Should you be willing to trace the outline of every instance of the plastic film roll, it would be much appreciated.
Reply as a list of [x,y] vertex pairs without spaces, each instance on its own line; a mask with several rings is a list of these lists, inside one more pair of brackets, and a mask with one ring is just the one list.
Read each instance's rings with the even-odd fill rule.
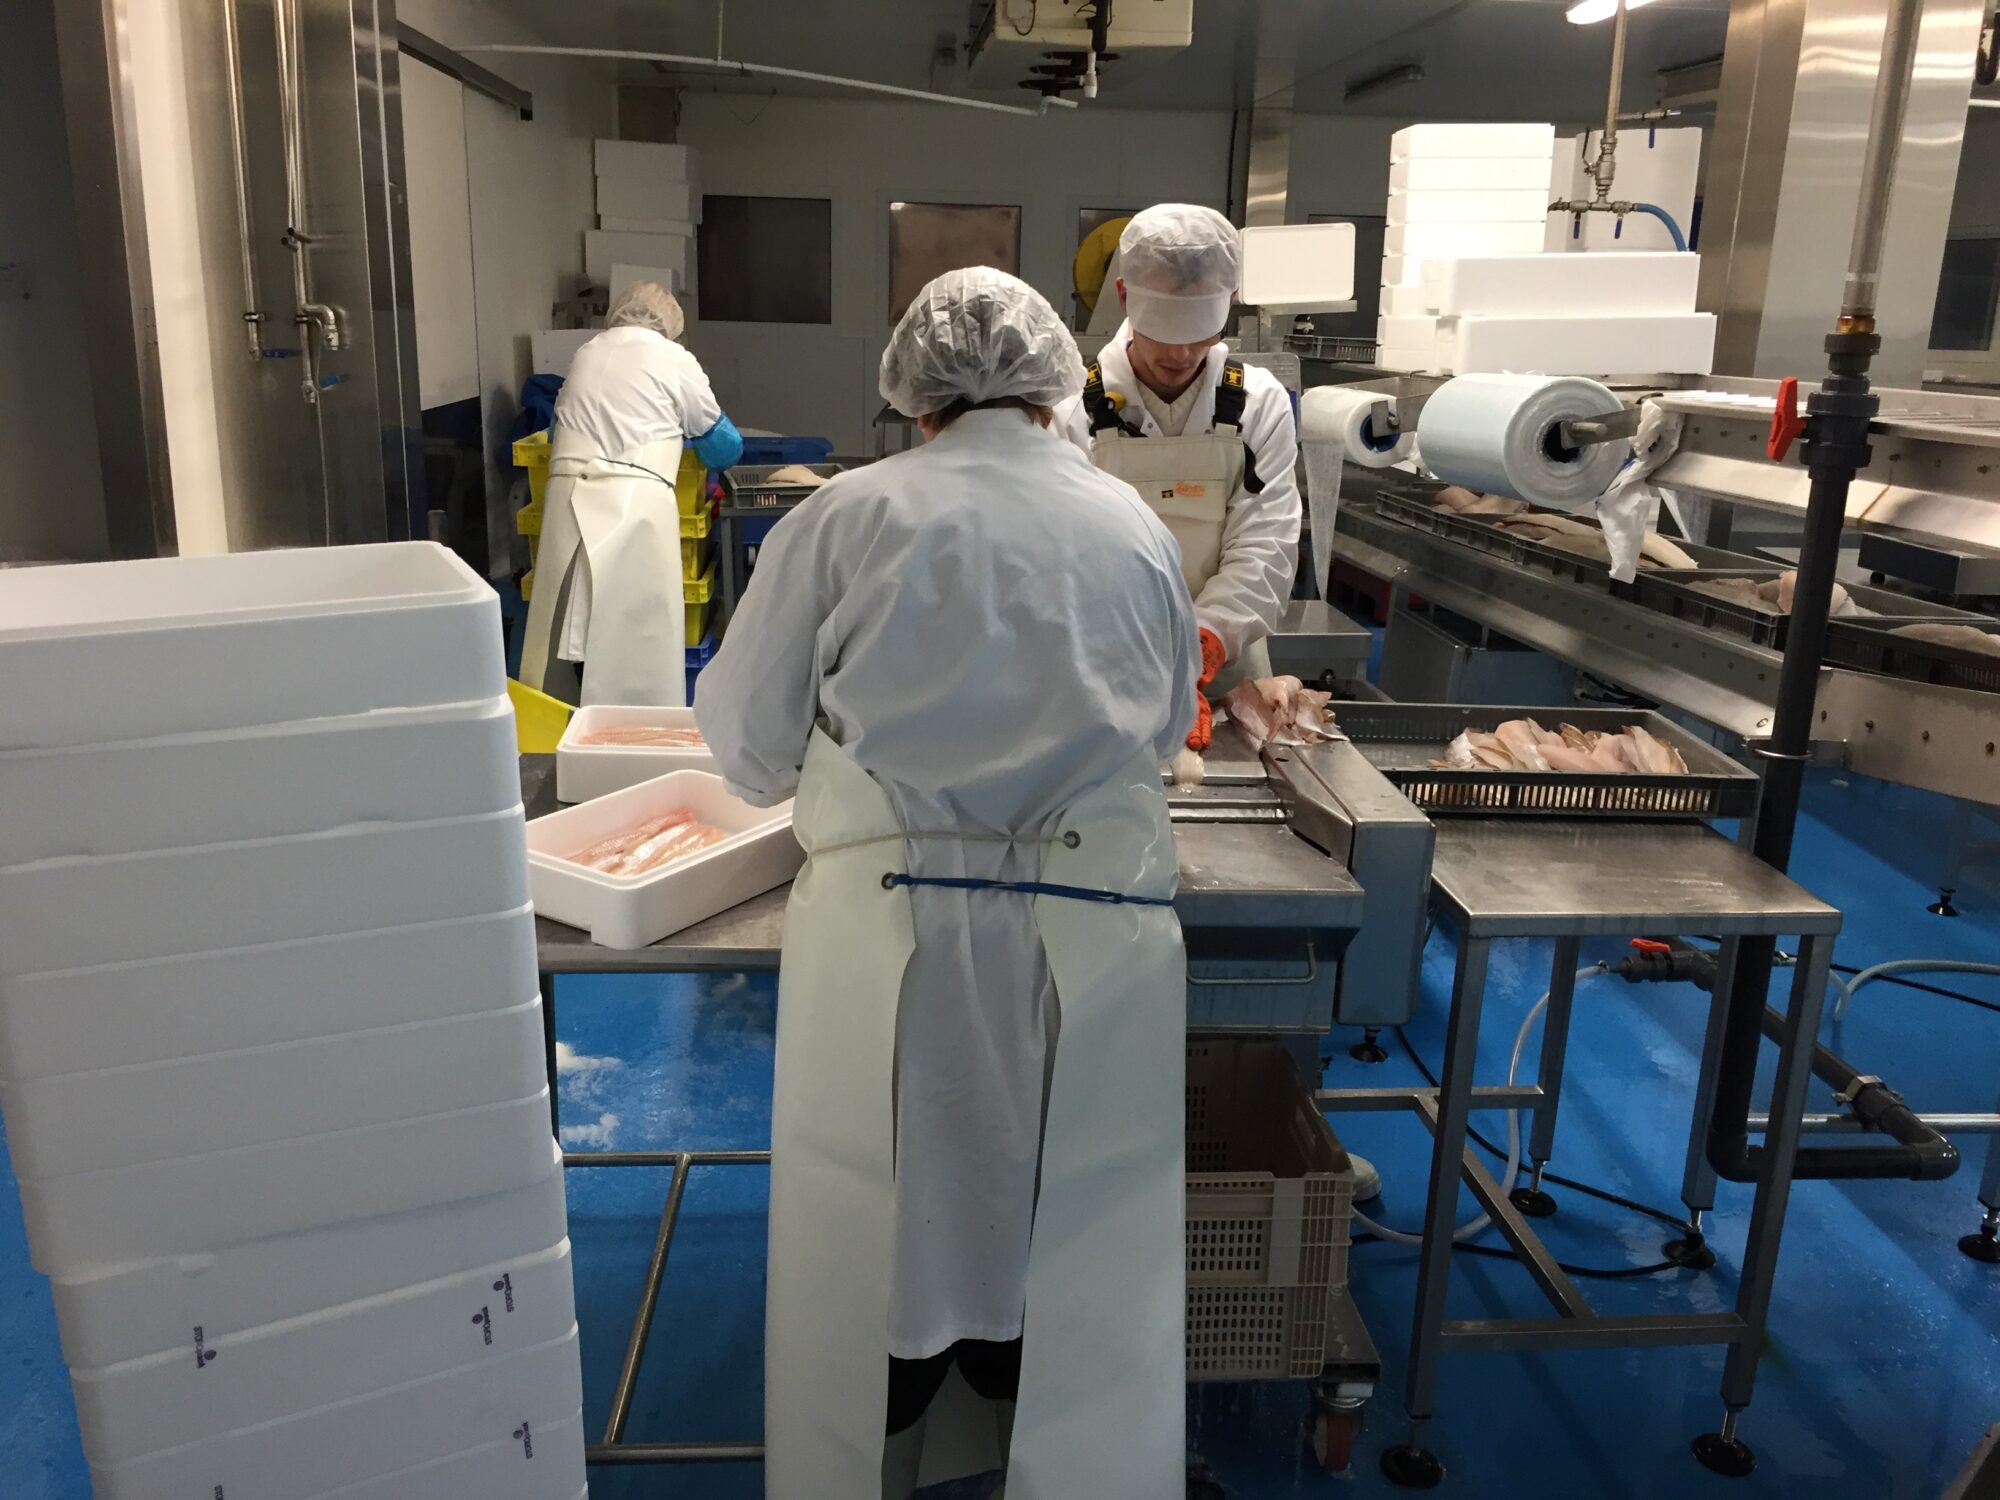
[[1419,424],[1424,464],[1440,479],[1478,491],[1512,496],[1549,509],[1572,511],[1586,507],[1603,495],[1631,452],[1629,443],[1605,443],[1570,449],[1562,443],[1558,426],[1566,421],[1604,416],[1621,410],[1617,397],[1601,383],[1581,377],[1473,373],[1448,380],[1424,405]]
[[1386,468],[1411,457],[1412,437],[1411,432],[1377,433],[1374,420],[1391,399],[1378,392],[1339,386],[1322,386],[1307,390],[1301,401],[1301,443],[1320,441],[1339,443],[1345,461],[1369,468]]

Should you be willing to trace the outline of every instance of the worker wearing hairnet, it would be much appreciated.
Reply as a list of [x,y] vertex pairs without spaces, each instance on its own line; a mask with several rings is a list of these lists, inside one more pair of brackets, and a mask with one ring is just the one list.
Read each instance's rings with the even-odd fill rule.
[[1295,471],[1297,435],[1290,397],[1268,370],[1231,360],[1222,336],[1241,281],[1241,234],[1219,212],[1191,205],[1167,204],[1134,215],[1120,238],[1116,287],[1127,319],[1108,342],[1082,393],[1060,409],[1057,419],[1102,469],[1130,482],[1169,526],[1179,544],[1182,572],[1195,598],[1202,635],[1204,705],[1189,745],[1206,749],[1210,724],[1205,701],[1245,678],[1270,675],[1267,638],[1292,590],[1301,525],[1301,502]]
[[948,272],[917,294],[881,358],[881,393],[923,429],[924,446],[835,477],[776,526],[695,705],[700,728],[731,789],[760,806],[795,796],[794,829],[808,856],[787,908],[778,1015],[767,1313],[766,1490],[772,1497],[863,1500],[1005,1465],[1016,1495],[1155,1500],[1183,1485],[1184,1244],[1181,1215],[1186,962],[1171,904],[1178,881],[1160,771],[1193,722],[1196,632],[1172,537],[1129,486],[1098,471],[1051,426],[1052,408],[1080,390],[1084,372],[1070,335],[1039,293],[997,270]]
[[633,284],[610,310],[606,329],[578,348],[556,403],[550,471],[521,665],[521,681],[575,702],[680,706],[686,704],[683,573],[675,483],[685,443],[711,468],[723,468],[741,457],[741,439],[719,406],[701,365],[678,341],[685,319],[674,295],[651,282]]

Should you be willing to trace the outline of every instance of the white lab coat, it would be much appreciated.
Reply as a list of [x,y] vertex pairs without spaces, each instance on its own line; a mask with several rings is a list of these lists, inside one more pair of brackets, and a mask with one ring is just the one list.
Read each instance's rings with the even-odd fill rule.
[[[1269,635],[1293,589],[1303,510],[1296,476],[1297,432],[1289,396],[1280,381],[1267,370],[1251,365],[1245,369],[1247,399],[1242,434],[1263,488],[1257,494],[1242,486],[1229,500],[1219,568],[1195,600],[1198,622],[1221,637],[1233,663],[1253,644]],[[1125,397],[1123,415],[1147,436],[1162,436],[1157,422],[1142,400],[1127,350],[1132,331],[1129,322],[1122,324],[1098,358],[1105,390]],[[1229,353],[1226,343],[1210,349],[1205,370],[1196,382],[1202,393],[1189,413],[1183,432],[1189,435],[1208,432],[1214,421],[1214,393]],[[1090,448],[1089,418],[1080,395],[1057,409],[1057,425],[1087,454]]]
[[604,330],[582,345],[575,354],[554,408],[555,425],[588,440],[598,454],[611,459],[666,437],[696,438],[712,430],[723,414],[705,372],[691,352],[652,329],[628,326]]
[[[929,445],[837,477],[774,528],[718,657],[699,679],[695,713],[720,770],[737,793],[764,806],[793,794],[816,717],[887,793],[905,830],[1025,835],[1020,843],[924,838],[907,843],[912,874],[1032,881],[1040,870],[1039,837],[1061,811],[1120,773],[1138,753],[1168,759],[1192,725],[1198,641],[1172,538],[1129,486],[1102,474],[1060,436],[1010,409],[967,412]],[[917,946],[904,977],[898,1024],[896,1215],[888,1353],[923,1358],[965,1338],[1006,1341],[1021,1335],[1048,1049],[1056,1028],[1055,995],[1029,901],[923,886],[910,892]]]

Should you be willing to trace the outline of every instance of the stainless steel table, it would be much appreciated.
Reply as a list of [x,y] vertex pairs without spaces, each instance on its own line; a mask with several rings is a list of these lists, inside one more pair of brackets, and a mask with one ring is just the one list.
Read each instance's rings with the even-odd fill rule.
[[[1811,1061],[1839,913],[1702,824],[1439,818],[1432,874],[1433,911],[1456,935],[1456,961],[1442,1072],[1437,1089],[1325,1091],[1320,1098],[1329,1110],[1414,1108],[1435,1135],[1405,1398],[1408,1441],[1383,1455],[1383,1471],[1401,1485],[1428,1489],[1442,1480],[1443,1468],[1423,1444],[1435,1407],[1439,1357],[1447,1351],[1726,1343],[1723,1434],[1733,1439],[1739,1414],[1749,1401],[1760,1356]],[[1735,1308],[1723,1313],[1602,1316],[1594,1310],[1465,1141],[1471,1109],[1534,1108],[1534,1151],[1545,1160],[1552,1140],[1581,937],[1703,935],[1723,940],[1690,1150],[1699,1150],[1707,1129],[1713,1071],[1738,940],[1753,935],[1797,936],[1801,941]],[[1537,1084],[1511,1089],[1473,1086],[1479,1024],[1491,944],[1508,937],[1553,937],[1555,949]],[[1558,1314],[1544,1319],[1447,1319],[1446,1300],[1461,1177],[1493,1221]]]

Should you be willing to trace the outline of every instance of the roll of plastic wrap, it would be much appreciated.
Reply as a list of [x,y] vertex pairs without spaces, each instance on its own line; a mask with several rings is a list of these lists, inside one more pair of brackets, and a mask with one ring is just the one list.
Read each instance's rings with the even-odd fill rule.
[[1475,373],[1454,378],[1436,390],[1423,408],[1419,424],[1424,464],[1439,478],[1481,492],[1509,495],[1546,508],[1571,511],[1584,508],[1602,496],[1631,452],[1629,443],[1615,442],[1568,449],[1561,442],[1558,427],[1564,421],[1604,416],[1621,410],[1617,397],[1601,383],[1581,377]]
[[1339,443],[1345,461],[1371,468],[1389,467],[1411,456],[1412,433],[1406,430],[1378,435],[1371,420],[1391,399],[1381,393],[1340,386],[1320,386],[1306,391],[1301,404],[1301,444],[1319,441]]

